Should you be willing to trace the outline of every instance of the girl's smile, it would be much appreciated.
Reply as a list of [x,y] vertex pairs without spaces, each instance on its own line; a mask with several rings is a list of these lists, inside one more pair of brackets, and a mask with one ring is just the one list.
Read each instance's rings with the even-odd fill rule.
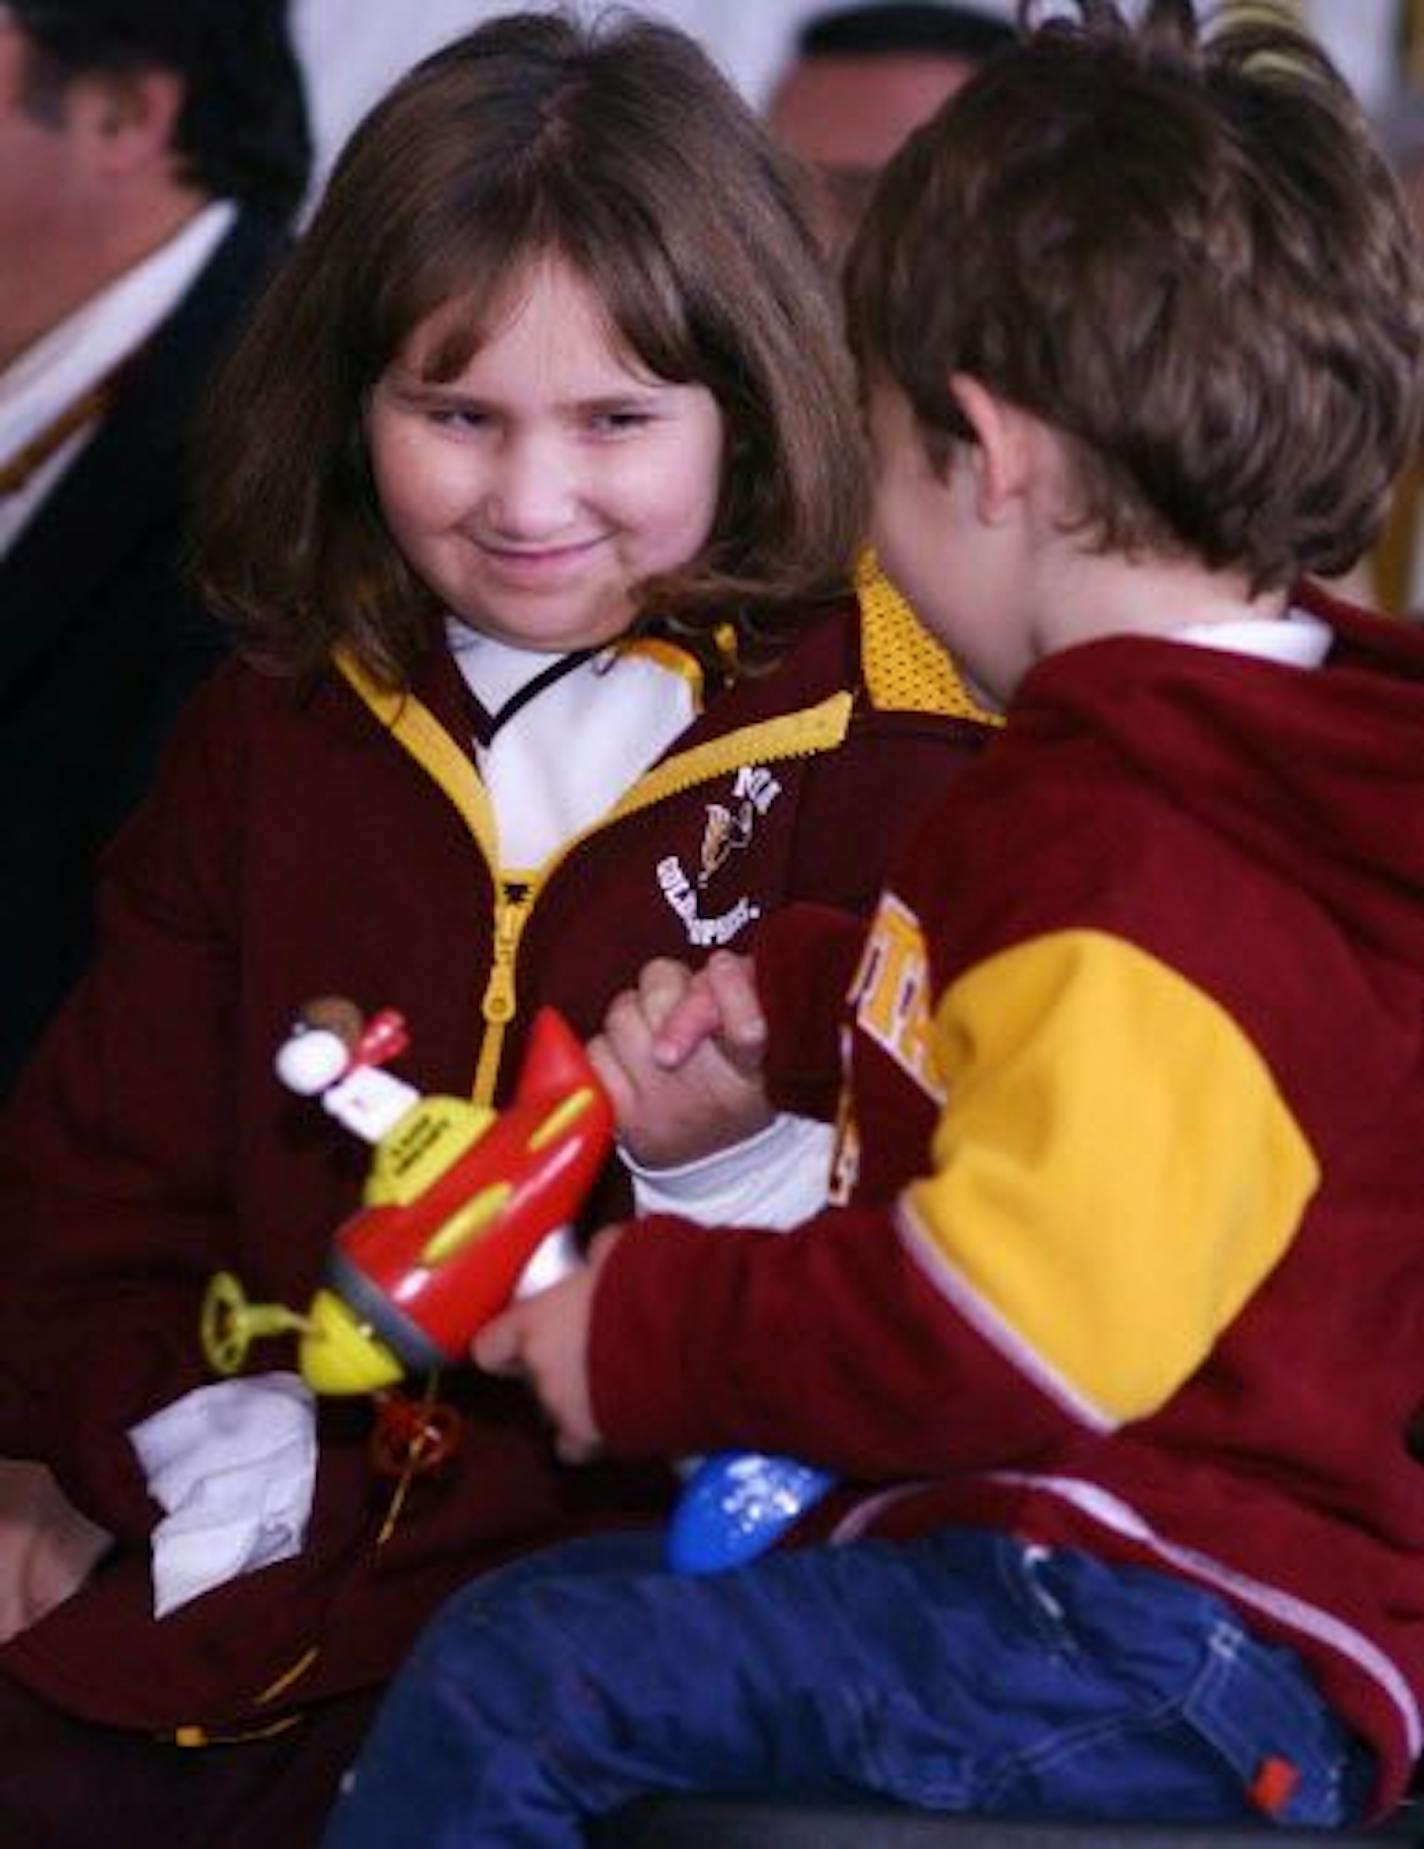
[[539,547],[513,546],[490,539],[475,539],[474,543],[487,559],[493,576],[507,581],[511,589],[532,588],[565,582],[586,568],[594,550],[610,542],[606,534],[584,540]]

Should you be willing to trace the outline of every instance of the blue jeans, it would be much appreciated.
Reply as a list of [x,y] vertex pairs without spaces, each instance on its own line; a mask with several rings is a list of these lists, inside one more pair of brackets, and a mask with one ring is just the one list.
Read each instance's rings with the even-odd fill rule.
[[953,1530],[907,1544],[872,1541],[773,1555],[725,1576],[678,1578],[662,1570],[659,1536],[602,1536],[537,1555],[468,1586],[437,1615],[395,1683],[334,1812],[324,1849],[402,1845],[551,1849],[583,1841],[581,1822],[651,1791],[764,1791],[822,1798],[874,1793],[927,1808],[1029,1817],[1204,1822],[1259,1816],[1248,1790],[1271,1763],[1291,1789],[1275,1815],[1294,1825],[1336,1826],[1360,1816],[1371,1784],[1368,1757],[1326,1707],[1294,1653],[1254,1640],[1216,1597],[1153,1571],[1109,1567],[1076,1551],[1039,1549],[997,1534]]

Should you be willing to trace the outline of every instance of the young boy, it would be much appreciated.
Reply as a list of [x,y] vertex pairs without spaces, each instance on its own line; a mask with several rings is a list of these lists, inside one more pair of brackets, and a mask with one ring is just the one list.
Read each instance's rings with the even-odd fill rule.
[[878,461],[881,556],[921,612],[1008,715],[1001,739],[947,797],[895,874],[863,946],[831,915],[785,914],[759,947],[755,989],[725,956],[695,979],[663,966],[612,1011],[602,1052],[635,1154],[670,1162],[698,1153],[698,1093],[762,1109],[757,1053],[776,1102],[824,1105],[838,1036],[826,985],[853,968],[833,1205],[788,1236],[651,1219],[602,1238],[586,1274],[508,1312],[476,1345],[482,1363],[528,1374],[571,1455],[689,1453],[731,1443],[793,1453],[873,1487],[831,1537],[720,1577],[675,1578],[643,1538],[582,1543],[480,1582],[445,1610],[409,1663],[339,1805],[330,1843],[576,1843],[580,1822],[650,1789],[872,1790],[945,1810],[1192,1822],[1250,1815],[1330,1827],[1391,1807],[1420,1751],[1424,1666],[1424,1474],[1418,1449],[1424,1297],[1424,635],[1291,587],[1347,568],[1371,541],[1421,404],[1421,301],[1410,233],[1393,183],[1343,86],[1304,41],[1256,24],[1199,44],[1187,4],[1150,3],[1138,28],[1087,0],[985,70],[890,166],[850,264],[851,314]]

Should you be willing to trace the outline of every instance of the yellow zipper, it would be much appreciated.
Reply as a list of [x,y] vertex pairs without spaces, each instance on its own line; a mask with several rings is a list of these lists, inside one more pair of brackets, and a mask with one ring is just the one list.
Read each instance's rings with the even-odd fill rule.
[[516,898],[510,885],[497,879],[491,966],[481,1005],[484,1027],[472,1092],[475,1103],[492,1104],[499,1069],[505,1034],[517,1011],[515,966],[520,938],[532,907],[538,882],[523,886]]

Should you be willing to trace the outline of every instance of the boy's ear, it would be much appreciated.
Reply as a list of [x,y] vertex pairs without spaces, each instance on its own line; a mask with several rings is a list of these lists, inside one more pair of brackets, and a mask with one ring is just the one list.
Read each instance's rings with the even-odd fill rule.
[[971,374],[953,373],[949,382],[958,406],[974,433],[974,443],[967,448],[967,459],[975,474],[979,515],[987,522],[997,521],[1027,488],[1031,471],[1031,446],[1025,413],[998,396]]

